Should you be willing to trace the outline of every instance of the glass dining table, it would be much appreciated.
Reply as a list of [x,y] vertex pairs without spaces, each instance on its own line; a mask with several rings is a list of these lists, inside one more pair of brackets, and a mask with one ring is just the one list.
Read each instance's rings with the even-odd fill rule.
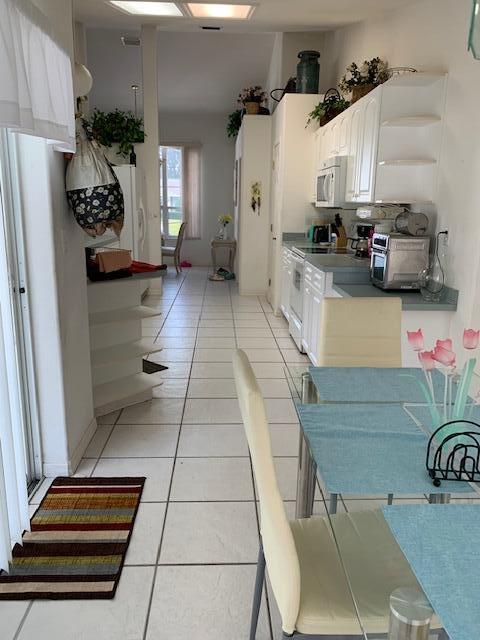
[[[480,636],[480,618],[472,620],[471,602],[462,584],[463,578],[454,568],[462,566],[463,549],[472,541],[461,538],[480,521],[480,489],[475,482],[442,480],[440,486],[435,486],[426,468],[427,446],[434,428],[434,415],[422,388],[423,374],[421,369],[404,369],[310,367],[290,365],[285,372],[301,426],[298,464],[296,518],[307,518],[312,515],[317,482],[326,499],[328,520],[359,622],[359,637],[370,639],[383,637],[372,623],[372,593],[366,594],[359,558],[371,568],[379,558],[367,558],[362,541],[379,532],[378,553],[382,552],[381,539],[395,539],[394,549],[399,563],[405,562],[418,581],[413,590],[407,583],[391,584],[389,640],[447,638],[459,640]],[[384,506],[364,516],[355,514],[355,522],[348,522],[349,513],[336,513],[341,496],[351,498],[381,498]],[[470,421],[480,423],[480,408],[472,400],[464,411]],[[436,372],[431,381],[436,397],[444,398],[442,373]],[[480,553],[468,556],[473,566],[480,577]],[[480,578],[474,577],[471,598],[478,592]],[[457,543],[449,534],[459,526]],[[480,379],[474,382],[480,389]]]

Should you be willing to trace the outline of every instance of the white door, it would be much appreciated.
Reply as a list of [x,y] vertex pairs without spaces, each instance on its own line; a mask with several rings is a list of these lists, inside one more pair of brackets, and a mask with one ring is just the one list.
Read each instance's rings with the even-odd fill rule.
[[270,213],[270,235],[269,258],[269,276],[267,294],[267,298],[275,312],[280,304],[279,297],[281,283],[277,283],[277,265],[279,265],[279,248],[281,245],[281,233],[280,216],[281,196],[280,173],[280,141],[273,144],[272,157],[272,197]]
[[310,332],[311,337],[310,340],[310,347],[308,354],[310,359],[314,365],[318,365],[318,353],[320,333],[321,323],[321,308],[323,299],[323,295],[314,287],[312,287],[311,296],[311,303],[310,307],[311,309]]
[[282,274],[281,297],[281,309],[288,322],[289,318],[289,312],[290,306],[289,302],[290,292],[290,288],[292,277],[292,273],[290,253],[289,251],[284,249],[282,257]]
[[312,313],[312,291],[311,284],[307,281],[304,282],[303,303],[302,334],[302,344],[307,355],[310,353],[312,333],[311,331]]
[[372,96],[364,99],[362,123],[362,132],[357,169],[357,201],[362,202],[372,202],[374,199],[374,188],[376,171],[376,157],[379,126],[380,100],[381,92],[374,92]]

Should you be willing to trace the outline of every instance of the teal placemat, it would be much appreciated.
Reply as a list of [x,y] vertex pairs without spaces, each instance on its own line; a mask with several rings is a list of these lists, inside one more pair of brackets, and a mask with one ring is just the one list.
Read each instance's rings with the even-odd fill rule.
[[385,519],[431,604],[440,618],[451,640],[473,640],[480,637],[480,608],[479,604],[480,584],[480,546],[477,542],[477,534],[480,521],[480,502],[477,504],[419,505],[387,506],[382,509]]
[[[419,368],[389,368],[351,367],[310,367],[309,372],[320,396],[321,400],[328,402],[340,402],[344,401],[357,402],[407,402],[420,403],[427,401],[417,381],[425,383],[424,372]],[[435,369],[433,373],[434,388],[437,401],[442,401],[443,397],[444,381],[444,375]]]
[[435,488],[427,473],[425,463],[428,437],[400,405],[368,404],[342,404],[296,405],[302,429],[309,443],[310,449],[327,492],[364,495],[392,493],[398,495],[441,493],[471,493],[472,489],[468,483],[443,481],[440,488]]

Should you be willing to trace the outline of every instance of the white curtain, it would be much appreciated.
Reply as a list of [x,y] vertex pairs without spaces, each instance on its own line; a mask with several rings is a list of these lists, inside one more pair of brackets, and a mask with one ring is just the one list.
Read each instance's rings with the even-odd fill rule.
[[28,0],[0,0],[0,126],[12,128],[59,143],[64,151],[75,151],[75,108],[71,62],[68,54],[56,41],[46,17]]
[[200,238],[201,234],[201,146],[197,144],[183,146],[183,204],[184,210],[183,221],[187,223],[185,231],[185,237],[191,239]]

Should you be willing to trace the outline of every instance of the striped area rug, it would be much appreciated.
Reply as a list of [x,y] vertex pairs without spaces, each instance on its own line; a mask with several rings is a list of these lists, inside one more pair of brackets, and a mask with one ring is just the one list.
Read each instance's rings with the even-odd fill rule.
[[0,572],[0,600],[40,599],[109,599],[114,597],[132,532],[143,489],[145,478],[76,478],[58,477],[54,481],[31,520],[31,531],[24,533],[22,543],[15,546],[9,572]]

